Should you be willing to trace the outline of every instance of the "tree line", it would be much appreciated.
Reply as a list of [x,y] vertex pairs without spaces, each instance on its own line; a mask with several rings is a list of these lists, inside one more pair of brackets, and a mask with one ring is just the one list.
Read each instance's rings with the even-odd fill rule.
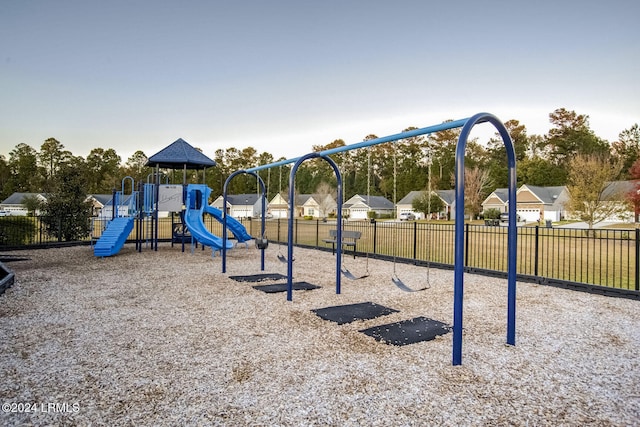
[[[617,141],[609,142],[597,136],[589,126],[589,117],[560,107],[549,114],[550,129],[546,135],[528,135],[525,125],[514,119],[504,123],[514,143],[517,163],[517,185],[552,186],[571,185],[576,178],[571,165],[578,158],[597,159],[611,171],[606,178],[610,180],[640,179],[640,130],[637,123],[621,131]],[[357,194],[383,196],[395,203],[412,190],[426,190],[429,175],[432,190],[454,188],[455,148],[461,129],[453,129],[331,155],[342,171],[345,199]],[[115,189],[120,189],[123,176],[131,176],[138,182],[146,182],[153,170],[145,166],[147,155],[138,150],[124,162],[113,148],[93,148],[86,158],[74,155],[56,138],[48,138],[38,150],[25,143],[18,143],[6,158],[0,154],[0,197],[4,199],[14,192],[55,193],[72,178],[77,189],[87,194],[109,194]],[[465,159],[468,193],[466,203],[472,212],[479,212],[479,204],[494,189],[507,187],[507,164],[505,147],[498,133],[483,144],[476,139],[468,142]],[[213,157],[218,166],[206,170],[205,182],[212,190],[212,197],[221,196],[225,179],[234,171],[280,160],[265,152],[259,153],[252,146],[242,149],[232,148],[216,150]],[[336,191],[336,180],[329,164],[316,159],[303,163],[296,174],[296,191],[302,194]],[[290,165],[258,171],[267,186],[269,200],[279,192],[288,191]],[[231,182],[229,190],[232,194],[252,193],[258,191],[255,177],[240,175]],[[183,170],[164,171],[170,183],[183,183]],[[313,146],[313,151],[321,151],[347,145],[341,138],[324,145]],[[187,182],[202,182],[202,172],[188,171]],[[364,140],[375,139],[377,135],[367,135]]]

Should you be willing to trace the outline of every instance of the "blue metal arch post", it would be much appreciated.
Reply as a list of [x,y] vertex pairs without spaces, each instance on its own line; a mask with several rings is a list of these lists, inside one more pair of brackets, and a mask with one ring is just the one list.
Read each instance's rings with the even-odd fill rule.
[[[255,172],[244,170],[239,170],[232,173],[225,181],[223,188],[223,228],[222,260],[222,273],[226,273],[226,243],[228,234],[227,225],[227,214],[226,210],[227,204],[227,191],[229,182],[236,176],[242,174],[248,174],[256,177],[260,184],[262,193],[261,214],[261,239],[264,235],[265,231],[266,203],[266,187],[261,177]],[[261,250],[261,271],[264,271],[265,267],[265,260],[264,247]]]
[[335,172],[337,180],[337,212],[336,259],[336,294],[341,294],[341,285],[342,223],[342,203],[343,193],[342,178],[338,167],[334,161],[329,157],[316,152],[314,152],[298,158],[291,170],[289,180],[289,204],[288,227],[288,257],[287,300],[292,302],[293,286],[293,222],[295,202],[295,174],[301,163],[308,159],[315,158],[321,158],[328,162]]
[[453,365],[460,365],[462,361],[462,353],[464,266],[464,173],[464,159],[467,140],[470,132],[474,125],[483,122],[489,122],[493,124],[501,135],[506,148],[508,164],[508,192],[509,198],[508,211],[509,215],[508,230],[508,292],[507,315],[507,344],[515,345],[516,278],[516,258],[517,242],[516,219],[516,162],[514,146],[507,130],[498,118],[488,113],[479,113],[469,118],[462,129],[456,149],[455,166],[455,238],[454,295],[453,353]]

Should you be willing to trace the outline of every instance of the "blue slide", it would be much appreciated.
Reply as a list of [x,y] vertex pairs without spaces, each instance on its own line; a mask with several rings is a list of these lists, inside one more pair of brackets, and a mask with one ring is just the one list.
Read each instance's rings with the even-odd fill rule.
[[[205,246],[210,246],[214,251],[222,249],[223,239],[212,234],[206,227],[203,221],[203,215],[206,207],[208,207],[208,200],[211,190],[205,185],[189,184],[187,187],[186,211],[184,217],[185,224],[194,239]],[[233,248],[233,242],[225,242],[227,250]]]
[[[231,216],[227,216],[227,228],[232,232],[238,243],[244,243],[248,241],[253,239],[251,235],[250,236],[245,227],[237,220]],[[214,207],[206,205],[205,208],[205,212],[210,214],[217,220],[221,223],[224,223],[223,215],[222,211]]]
[[105,257],[114,255],[118,253],[124,244],[127,238],[133,229],[134,225],[134,217],[119,217],[113,219],[108,223],[106,228],[94,246],[94,256]]

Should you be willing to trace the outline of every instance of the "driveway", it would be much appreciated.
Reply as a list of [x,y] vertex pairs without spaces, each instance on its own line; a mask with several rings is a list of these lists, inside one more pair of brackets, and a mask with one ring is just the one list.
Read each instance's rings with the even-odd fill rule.
[[[555,228],[562,228],[583,229],[587,229],[589,228],[587,223],[585,222],[578,222],[574,223],[567,224],[560,226],[556,226],[554,225]],[[605,221],[597,223],[593,225],[593,229],[602,228],[616,223],[612,222],[603,222]]]

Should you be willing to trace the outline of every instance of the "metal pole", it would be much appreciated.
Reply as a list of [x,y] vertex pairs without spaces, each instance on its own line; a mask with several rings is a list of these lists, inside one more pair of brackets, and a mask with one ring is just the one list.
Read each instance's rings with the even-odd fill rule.
[[509,200],[515,203],[509,203],[508,248],[508,280],[507,325],[507,343],[515,346],[516,273],[517,240],[516,219],[516,168],[515,153],[511,137],[502,123],[493,115],[486,113],[479,113],[469,119],[464,125],[460,135],[456,149],[455,164],[455,234],[454,291],[453,358],[453,365],[460,365],[462,361],[463,303],[464,279],[464,176],[464,158],[467,140],[472,128],[475,124],[488,121],[492,123],[500,133],[506,148],[509,175],[508,184]]
[[[293,250],[294,216],[295,174],[301,163],[308,159],[320,157],[327,161],[333,169],[337,180],[337,196],[339,201],[342,197],[343,188],[342,183],[342,178],[338,167],[334,161],[329,157],[323,156],[318,153],[310,153],[299,158],[295,163],[291,170],[289,180],[289,200],[288,231],[287,278],[287,300],[292,302],[293,288]],[[341,283],[342,235],[342,206],[339,202],[337,208],[336,247],[336,294],[341,294]]]
[[[334,148],[315,153],[320,155],[321,157],[325,157],[342,152],[349,151],[360,148],[372,146],[401,139],[408,138],[440,131],[462,127],[469,119],[467,118],[443,123],[427,127],[404,132],[383,137],[360,142],[349,145]],[[253,172],[260,170],[297,162],[301,157],[284,160],[248,169],[247,172]],[[484,118],[480,118],[476,123],[481,123],[488,120]]]
[[[265,230],[266,202],[266,188],[263,181],[256,172],[249,172],[245,170],[238,170],[230,175],[226,180],[223,186],[223,205],[222,209],[223,213],[222,250],[221,248],[222,262],[222,273],[226,273],[226,257],[227,253],[226,244],[228,236],[227,223],[227,210],[226,210],[228,198],[228,186],[231,180],[236,176],[240,174],[247,174],[255,176],[259,185],[259,189],[262,189],[261,226],[261,231],[260,240],[264,237]],[[265,266],[264,249],[263,247],[261,250],[261,271],[264,271]]]

